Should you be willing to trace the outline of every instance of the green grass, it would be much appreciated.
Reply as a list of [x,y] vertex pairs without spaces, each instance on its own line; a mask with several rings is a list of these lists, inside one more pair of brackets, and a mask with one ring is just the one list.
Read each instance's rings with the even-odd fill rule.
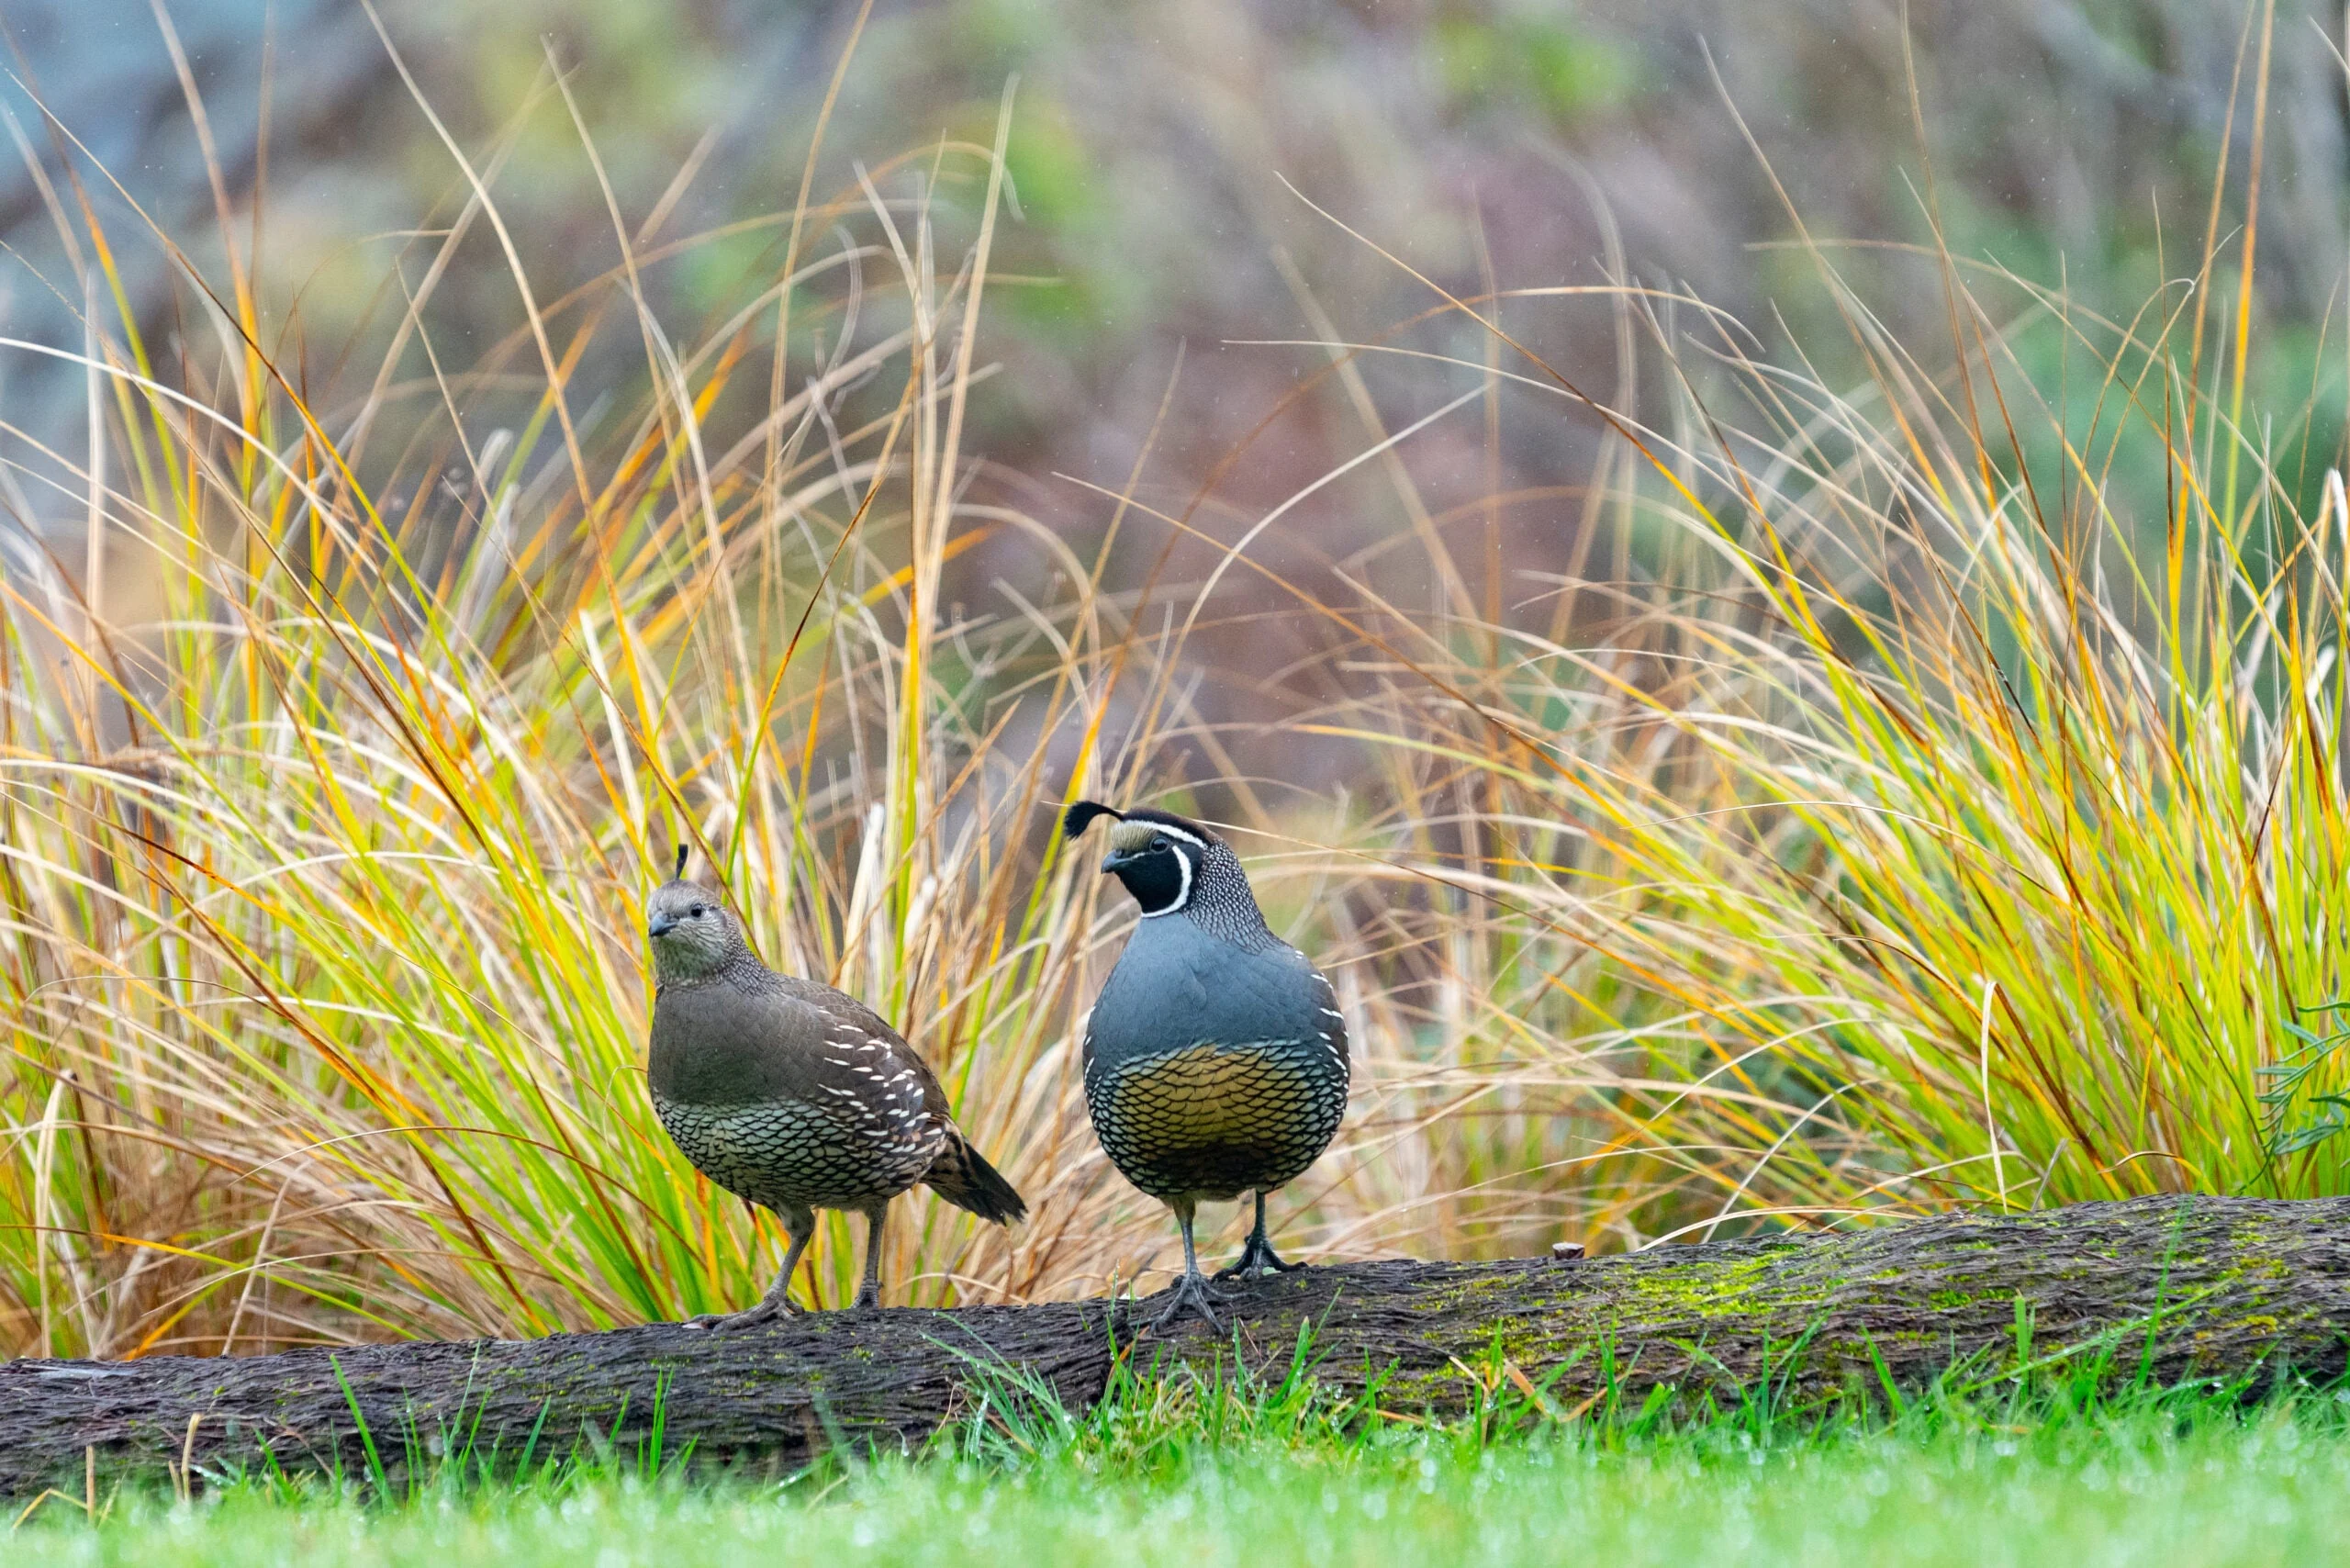
[[1668,1564],[1760,1562],[2035,1563],[2322,1562],[2350,1526],[2350,1406],[2309,1393],[2247,1409],[2205,1395],[2138,1397],[2068,1409],[2060,1401],[1988,1412],[1945,1406],[1821,1430],[1739,1417],[1664,1431],[1631,1421],[1569,1423],[1499,1437],[1476,1421],[1438,1428],[1355,1420],[1275,1398],[1223,1410],[1184,1400],[1171,1423],[1131,1405],[1103,1419],[966,1428],[928,1456],[822,1468],[780,1484],[643,1475],[632,1462],[558,1468],[534,1479],[482,1486],[444,1479],[390,1506],[371,1506],[354,1487],[281,1483],[227,1485],[189,1505],[152,1492],[116,1498],[96,1529],[56,1499],[0,1546],[0,1564],[432,1563],[588,1564],[981,1561],[1156,1564],[1426,1562]]

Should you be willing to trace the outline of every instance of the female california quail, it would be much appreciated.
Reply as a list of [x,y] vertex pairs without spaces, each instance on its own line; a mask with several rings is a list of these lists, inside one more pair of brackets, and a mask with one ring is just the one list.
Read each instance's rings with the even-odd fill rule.
[[1331,986],[1304,957],[1269,931],[1237,858],[1223,841],[1196,823],[1157,810],[1125,812],[1082,801],[1067,811],[1062,831],[1072,839],[1101,815],[1116,819],[1102,871],[1118,875],[1143,914],[1096,1001],[1083,1042],[1084,1086],[1092,1124],[1113,1164],[1136,1188],[1169,1204],[1181,1230],[1185,1271],[1158,1324],[1167,1327],[1189,1306],[1215,1325],[1215,1294],[1199,1271],[1192,1238],[1195,1205],[1254,1192],[1257,1220],[1239,1260],[1216,1278],[1292,1269],[1275,1254],[1266,1236],[1265,1196],[1302,1173],[1327,1148],[1342,1117],[1349,1086],[1348,1041]]
[[694,1166],[721,1187],[780,1216],[790,1240],[782,1270],[760,1304],[744,1312],[695,1319],[702,1327],[741,1327],[790,1312],[787,1287],[813,1233],[815,1209],[856,1210],[868,1219],[867,1246],[858,1308],[878,1306],[879,1251],[886,1210],[892,1197],[924,1181],[944,1199],[992,1222],[1010,1223],[1026,1213],[1021,1195],[963,1138],[937,1078],[910,1046],[876,1014],[837,989],[767,970],[747,946],[738,924],[710,891],[683,879],[688,850],[679,846],[675,876],[647,903],[647,929],[657,977],[647,1073],[654,1104],[664,1128]]

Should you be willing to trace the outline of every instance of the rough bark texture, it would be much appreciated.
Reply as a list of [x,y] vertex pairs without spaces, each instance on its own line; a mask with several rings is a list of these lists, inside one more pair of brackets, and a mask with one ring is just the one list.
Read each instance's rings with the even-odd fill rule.
[[1602,1392],[1607,1366],[1627,1399],[1663,1385],[1730,1396],[1764,1380],[1796,1400],[1919,1385],[1968,1357],[1991,1369],[2014,1363],[2023,1303],[2032,1358],[2108,1355],[2132,1376],[2148,1358],[2157,1379],[2291,1372],[2325,1380],[2343,1374],[2350,1320],[2350,1202],[2172,1198],[2087,1205],[2009,1220],[1950,1216],[1841,1235],[1676,1247],[1584,1261],[1451,1264],[1395,1261],[1332,1266],[1234,1288],[1225,1337],[1189,1324],[1161,1340],[1138,1328],[1148,1313],[1098,1301],[1017,1307],[818,1315],[753,1331],[711,1334],[668,1324],[535,1340],[394,1344],[238,1359],[158,1358],[126,1363],[25,1360],[0,1366],[0,1490],[21,1495],[62,1477],[77,1492],[87,1449],[108,1477],[193,1457],[200,1470],[261,1462],[369,1472],[354,1406],[393,1474],[462,1444],[511,1457],[610,1443],[633,1457],[661,1419],[666,1452],[691,1441],[701,1459],[789,1468],[828,1443],[917,1442],[963,1406],[975,1360],[1006,1362],[1046,1382],[1073,1410],[1100,1396],[1117,1346],[1198,1363],[1238,1353],[1258,1367],[1285,1366],[1309,1322],[1318,1377],[1342,1390],[1381,1376],[1388,1407],[1458,1406],[1471,1390],[1464,1366],[1539,1380],[1567,1362],[1551,1398],[1569,1410]]

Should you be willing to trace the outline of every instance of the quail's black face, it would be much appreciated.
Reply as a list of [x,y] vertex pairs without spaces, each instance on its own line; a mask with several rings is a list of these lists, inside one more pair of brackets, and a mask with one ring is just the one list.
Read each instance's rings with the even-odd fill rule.
[[1172,814],[1147,808],[1123,813],[1094,801],[1078,801],[1068,810],[1062,825],[1065,835],[1073,839],[1097,818],[1108,816],[1116,822],[1111,832],[1112,853],[1102,862],[1102,871],[1117,876],[1140,906],[1145,919],[1186,909],[1199,880],[1202,860],[1213,840],[1204,828]]
[[1172,913],[1182,908],[1188,901],[1195,871],[1190,857],[1196,849],[1144,823],[1122,823],[1113,837],[1113,850],[1102,863],[1102,871],[1116,875],[1147,916]]

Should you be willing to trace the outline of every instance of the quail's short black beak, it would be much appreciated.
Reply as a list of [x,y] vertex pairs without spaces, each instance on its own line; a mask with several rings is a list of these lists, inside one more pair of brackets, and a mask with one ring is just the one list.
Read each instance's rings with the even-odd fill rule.
[[1118,871],[1132,862],[1133,857],[1124,851],[1113,851],[1102,860],[1099,868],[1101,872],[1105,874]]
[[677,923],[676,916],[664,913],[653,915],[648,921],[646,929],[649,937],[657,938],[666,935],[675,927]]

